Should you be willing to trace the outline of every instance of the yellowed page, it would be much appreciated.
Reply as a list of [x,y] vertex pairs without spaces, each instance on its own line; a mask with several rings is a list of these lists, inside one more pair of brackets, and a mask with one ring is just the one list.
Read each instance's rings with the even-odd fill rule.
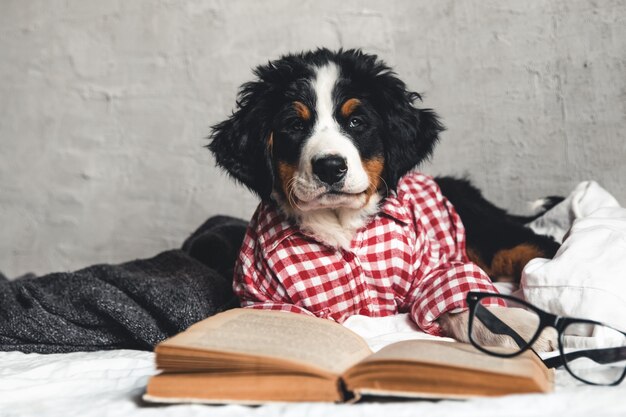
[[549,371],[530,350],[515,358],[502,358],[491,356],[479,351],[469,344],[453,342],[418,340],[408,340],[387,346],[364,360],[358,365],[382,361],[406,361],[445,366],[464,368],[484,372],[488,372],[529,377],[541,370],[547,375]]
[[236,353],[270,357],[299,362],[321,368],[337,375],[372,353],[363,339],[356,334],[340,325],[328,320],[291,313],[265,310],[233,309],[211,317],[193,325],[187,330],[165,341],[161,345],[166,346]]

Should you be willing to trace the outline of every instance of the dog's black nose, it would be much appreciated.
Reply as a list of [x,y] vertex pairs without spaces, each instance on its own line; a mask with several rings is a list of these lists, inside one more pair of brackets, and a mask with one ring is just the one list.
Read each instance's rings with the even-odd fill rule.
[[312,160],[312,165],[313,173],[323,182],[329,185],[337,184],[346,174],[347,170],[347,164],[345,158],[339,156],[331,155],[318,158]]

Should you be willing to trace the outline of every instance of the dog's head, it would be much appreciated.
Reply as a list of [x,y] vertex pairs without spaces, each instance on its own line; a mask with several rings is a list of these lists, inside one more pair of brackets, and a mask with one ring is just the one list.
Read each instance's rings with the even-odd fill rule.
[[273,198],[300,212],[326,208],[362,208],[376,192],[383,194],[395,188],[399,178],[429,156],[442,128],[432,110],[415,108],[413,103],[421,97],[408,89],[378,57],[355,50],[332,52],[324,48],[310,52],[285,56],[255,69],[257,79],[242,86],[235,111],[230,118],[214,126],[209,146],[219,165],[263,199]]

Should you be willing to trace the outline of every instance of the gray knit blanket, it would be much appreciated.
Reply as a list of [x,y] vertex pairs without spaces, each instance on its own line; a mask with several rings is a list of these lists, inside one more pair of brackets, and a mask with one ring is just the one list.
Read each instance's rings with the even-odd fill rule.
[[117,265],[99,264],[73,272],[54,273],[38,277],[31,274],[10,281],[0,274],[0,351],[16,350],[26,352],[55,353],[109,349],[128,349],[151,350],[159,342],[185,329],[196,322],[226,309],[238,306],[231,288],[233,267],[245,232],[246,222],[229,217],[219,216],[208,220],[185,241],[181,249],[167,251],[148,259],[136,260]]

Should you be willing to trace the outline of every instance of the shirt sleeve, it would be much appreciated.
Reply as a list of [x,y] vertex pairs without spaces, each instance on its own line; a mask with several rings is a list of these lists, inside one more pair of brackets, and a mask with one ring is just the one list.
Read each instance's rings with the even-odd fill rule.
[[442,194],[434,181],[430,180],[409,182],[412,209],[419,241],[422,245],[419,262],[410,293],[409,305],[411,317],[422,330],[433,335],[443,335],[436,319],[446,312],[461,312],[467,309],[466,296],[469,291],[477,291],[498,293],[487,274],[468,259],[465,246],[465,231],[460,218],[451,204]]
[[235,294],[239,299],[242,307],[250,308],[283,311],[313,315],[309,311],[293,304],[290,299],[284,287],[278,279],[274,277],[271,269],[268,265],[260,247],[256,229],[258,210],[248,226],[235,268],[234,272],[233,289]]

